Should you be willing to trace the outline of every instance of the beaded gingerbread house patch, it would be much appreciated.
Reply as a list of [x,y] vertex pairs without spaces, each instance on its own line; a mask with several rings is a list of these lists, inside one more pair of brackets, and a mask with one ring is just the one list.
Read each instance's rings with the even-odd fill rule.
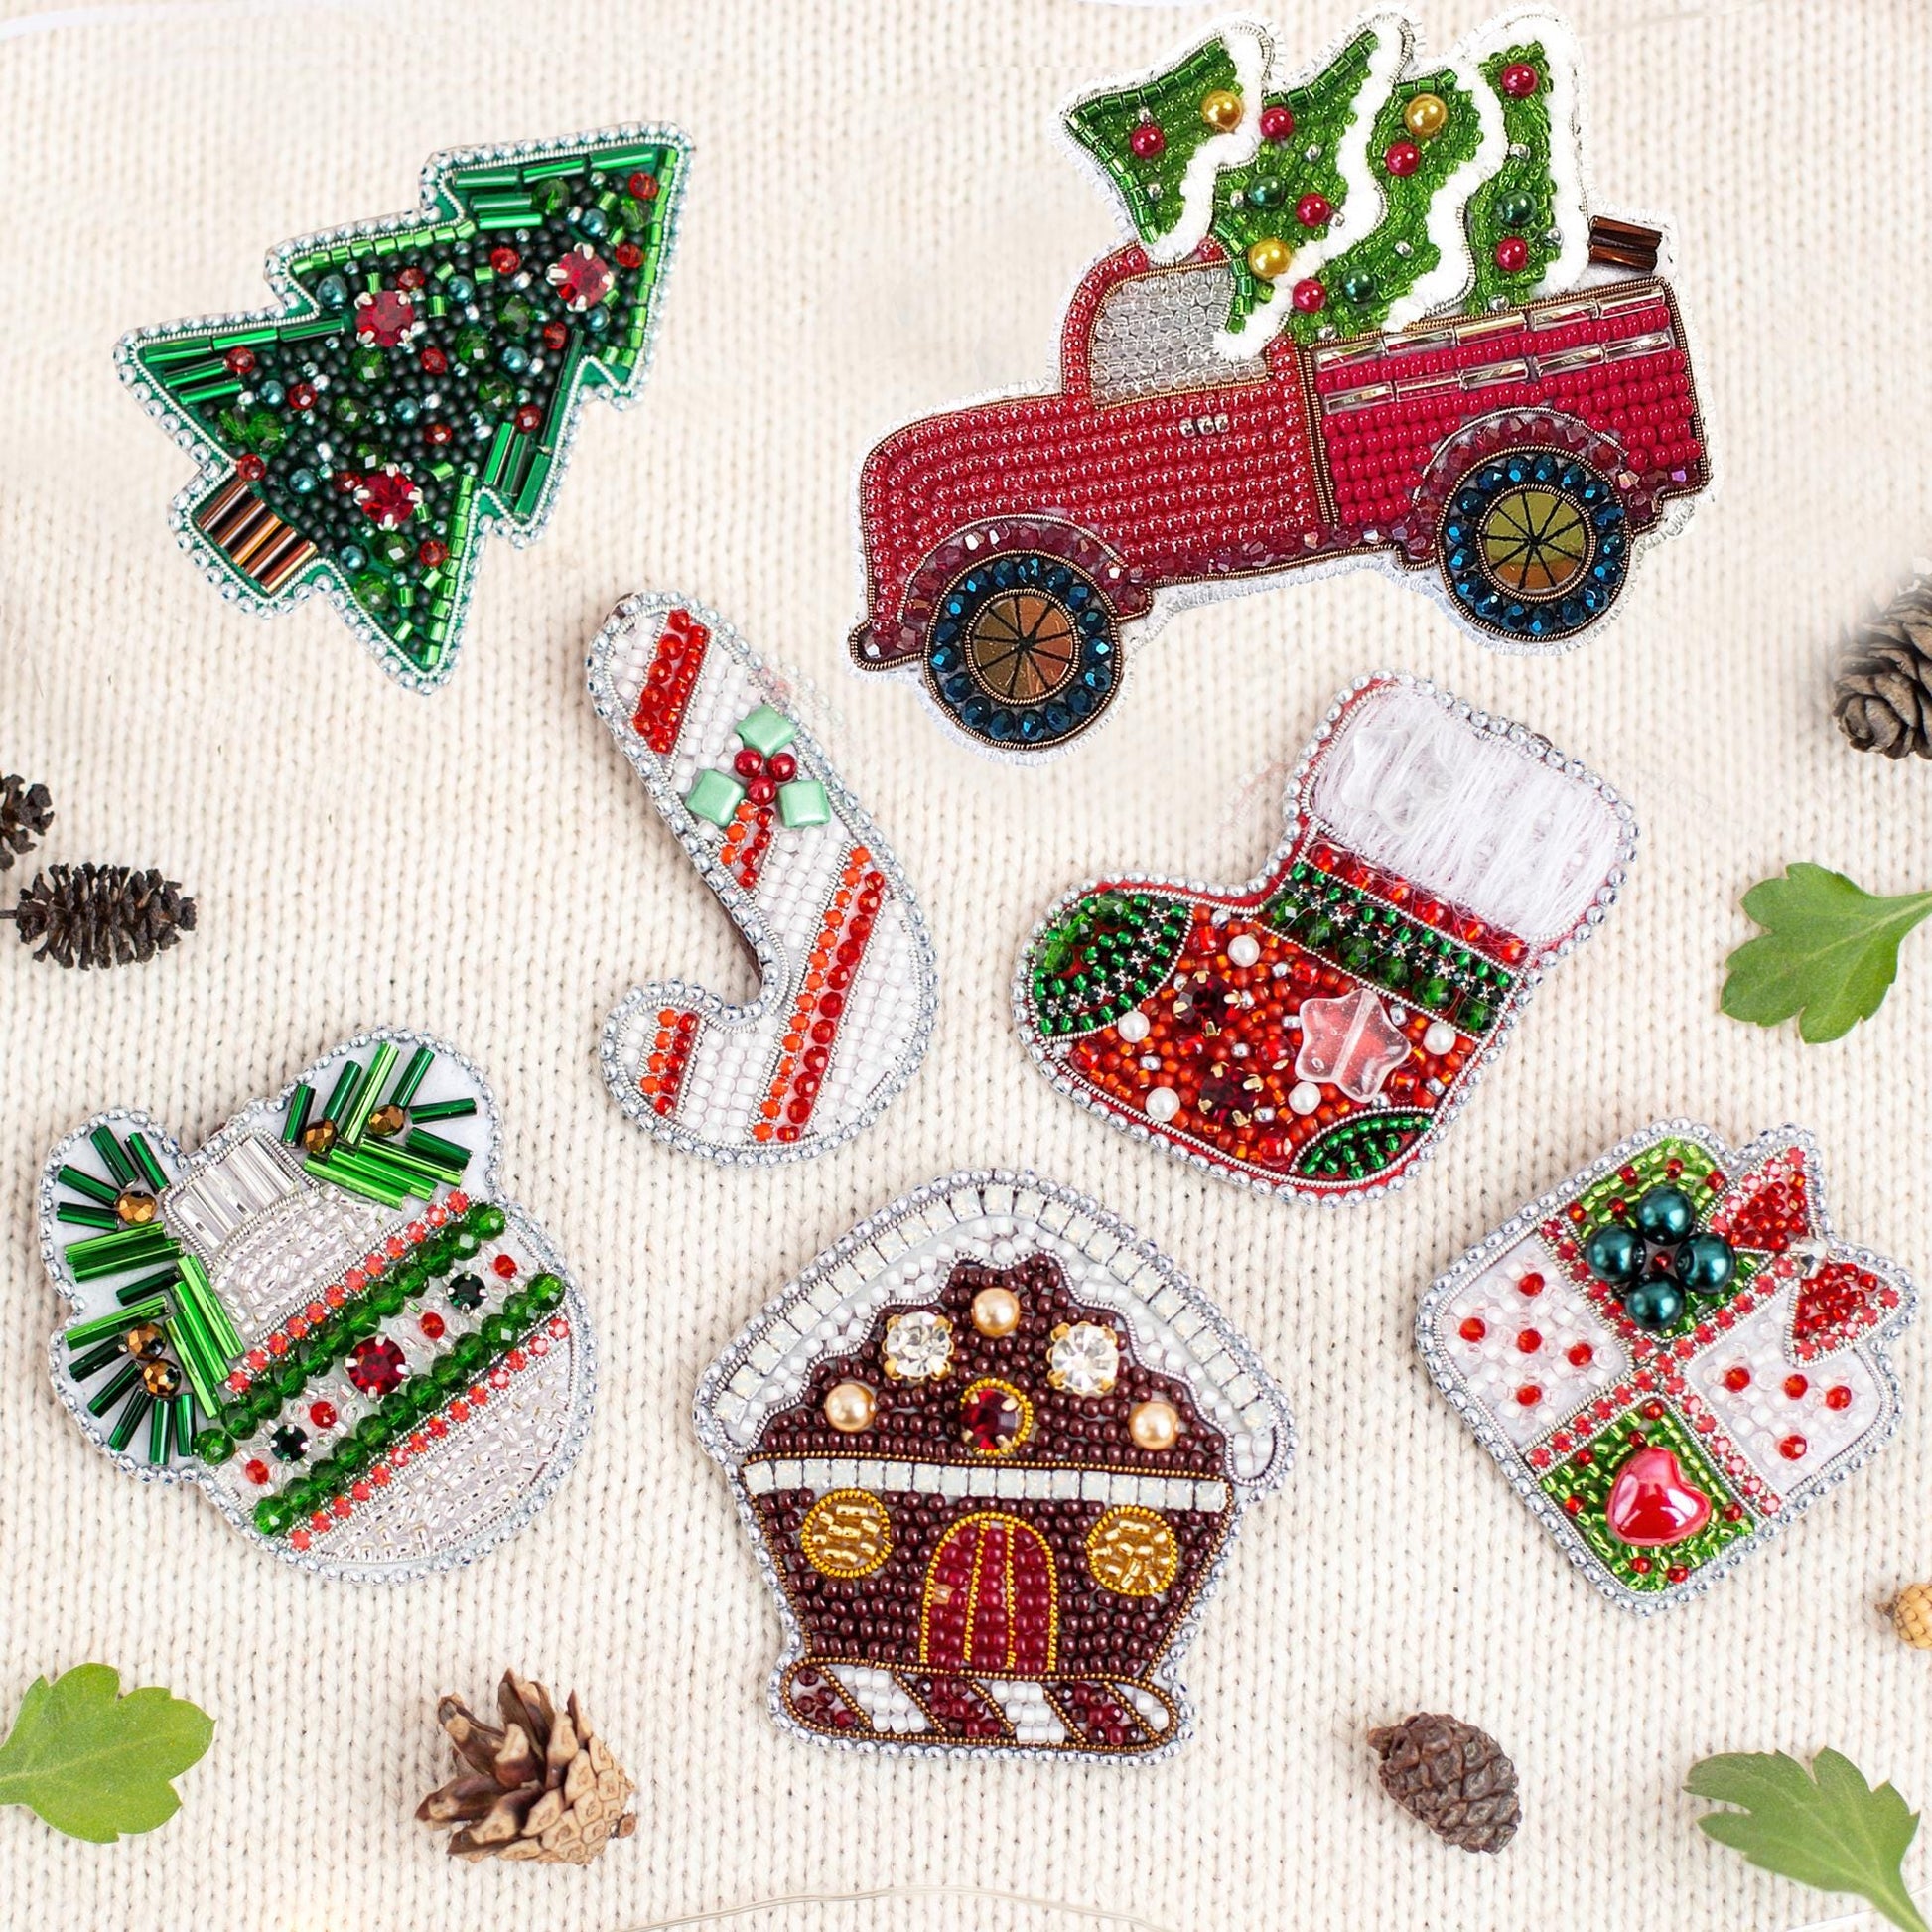
[[1560,20],[1520,13],[1489,23],[1435,66],[1420,58],[1408,23],[1387,13],[1361,20],[1316,69],[1277,77],[1268,34],[1237,21],[1165,65],[1076,100],[1065,130],[1118,202],[1135,239],[1088,270],[1064,315],[1056,387],[958,406],[897,428],[867,456],[858,484],[866,611],[850,641],[858,668],[916,676],[946,726],[983,750],[1038,756],[1088,731],[1119,695],[1129,633],[1149,631],[1174,610],[1284,581],[1289,573],[1378,562],[1431,587],[1458,622],[1495,649],[1543,652],[1571,647],[1614,608],[1641,546],[1682,524],[1710,475],[1686,333],[1671,286],[1657,275],[1665,232],[1590,211],[1581,168],[1575,44]]
[[793,710],[784,686],[720,616],[689,600],[653,594],[626,598],[598,634],[588,663],[593,700],[664,817],[759,965],[760,992],[744,1007],[680,980],[633,989],[606,1020],[601,1042],[606,1081],[627,1115],[673,1146],[726,1162],[807,1158],[839,1144],[871,1123],[917,1069],[930,1035],[938,996],[932,946],[920,909],[893,853]]
[[1361,681],[1333,706],[1293,775],[1287,836],[1259,877],[1244,887],[1115,875],[1066,894],[1035,929],[1013,983],[1015,1020],[1035,1063],[1060,1090],[1122,1129],[1223,1176],[1270,1191],[1333,1203],[1391,1188],[1429,1152],[1508,1035],[1536,985],[1606,916],[1635,844],[1632,812],[1603,782],[1524,728],[1473,710],[1421,680],[1383,674]]
[[1611,1600],[1645,1615],[1699,1592],[1862,1465],[1894,1432],[1901,1412],[1888,1346],[1915,1314],[1916,1289],[1895,1263],[1838,1240],[1827,1218],[1818,1149],[1805,1131],[1783,1127],[1734,1152],[1704,1126],[1673,1120],[1644,1129],[1515,1215],[1435,1281],[1418,1313],[1418,1342],[1431,1373],[1576,1566]]
[[924,1186],[863,1222],[776,1298],[705,1374],[695,1404],[699,1436],[724,1467],[781,1608],[786,1641],[770,1689],[778,1722],[819,1740],[917,1750],[1147,1756],[1174,1748],[1190,1726],[1177,1661],[1198,1625],[1244,1507],[1283,1479],[1294,1448],[1287,1403],[1247,1344],[1174,1265],[1091,1200],[1029,1175],[962,1172]]
[[51,1343],[55,1387],[88,1438],[129,1474],[202,1487],[240,1533],[299,1566],[345,1580],[393,1582],[473,1560],[528,1523],[573,1463],[588,1426],[595,1383],[595,1350],[584,1304],[543,1231],[498,1189],[498,1117],[482,1075],[449,1048],[412,1032],[361,1035],[311,1067],[277,1099],[254,1101],[194,1154],[144,1114],[112,1109],[66,1136],[49,1159],[40,1195],[45,1265],[75,1312]]

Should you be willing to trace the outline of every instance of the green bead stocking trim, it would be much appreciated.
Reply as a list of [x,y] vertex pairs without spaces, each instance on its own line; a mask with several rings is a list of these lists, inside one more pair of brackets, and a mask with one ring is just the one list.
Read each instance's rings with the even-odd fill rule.
[[1390,1110],[1342,1121],[1306,1145],[1292,1171],[1299,1175],[1327,1180],[1365,1180],[1386,1170],[1430,1128],[1432,1117],[1425,1113]]
[[1143,893],[1104,892],[1088,896],[1036,940],[1026,968],[1037,1024],[1048,1036],[1067,1036],[1110,1025],[1166,981],[1185,942],[1192,916],[1187,903]]

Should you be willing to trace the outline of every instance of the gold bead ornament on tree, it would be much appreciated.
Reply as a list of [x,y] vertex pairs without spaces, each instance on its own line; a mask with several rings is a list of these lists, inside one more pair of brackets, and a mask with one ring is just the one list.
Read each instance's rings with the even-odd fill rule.
[[1200,106],[1201,118],[1210,126],[1221,132],[1229,132],[1239,125],[1243,117],[1244,109],[1240,94],[1228,89],[1213,89],[1203,96]]
[[1385,1792],[1448,1843],[1472,1852],[1497,1853],[1510,1842],[1522,1821],[1514,1766],[1497,1741],[1483,1731],[1445,1714],[1417,1714],[1394,1725],[1369,1731],[1367,1742],[1381,1760],[1378,1773]]
[[1404,108],[1403,121],[1408,132],[1418,140],[1430,140],[1442,132],[1449,119],[1449,111],[1443,99],[1437,94],[1425,92],[1414,96]]
[[1932,1584],[1918,1583],[1902,1587],[1893,1600],[1879,1606],[1880,1613],[1888,1617],[1898,1637],[1914,1649],[1932,1650]]
[[1880,613],[1855,629],[1846,639],[1835,676],[1833,710],[1840,727],[1857,750],[1880,753],[1896,760],[1908,755],[1932,759],[1932,572],[1909,583]]
[[594,1734],[574,1692],[559,1713],[544,1686],[506,1671],[497,1692],[500,1726],[483,1724],[454,1695],[440,1699],[437,1716],[465,1769],[422,1801],[415,1816],[430,1826],[458,1825],[446,1848],[452,1856],[473,1860],[495,1857],[518,1862],[591,1863],[612,1837],[628,1837],[635,1829],[635,1815],[626,1808],[635,1786],[602,1740]]
[[1277,237],[1269,236],[1256,241],[1248,248],[1246,258],[1249,269],[1259,280],[1271,282],[1279,279],[1288,272],[1294,253],[1287,243]]

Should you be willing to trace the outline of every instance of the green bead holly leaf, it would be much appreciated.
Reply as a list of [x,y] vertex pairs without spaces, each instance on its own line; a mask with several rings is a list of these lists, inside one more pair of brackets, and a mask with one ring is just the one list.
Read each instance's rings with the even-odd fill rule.
[[162,1825],[179,1810],[180,1800],[170,1781],[204,1756],[213,1735],[213,1721],[198,1707],[158,1687],[140,1688],[121,1696],[119,1673],[109,1666],[89,1662],[53,1679],[38,1678],[27,1691],[11,1732],[0,1745],[0,1803],[26,1805],[57,1830],[90,1842],[113,1843],[122,1834],[144,1833]]
[[1743,910],[1765,930],[1730,953],[1721,1006],[1732,1018],[1770,1027],[1798,1014],[1800,1037],[1810,1044],[1836,1039],[1877,1009],[1895,977],[1899,942],[1932,912],[1932,892],[1882,897],[1867,893],[1843,874],[1802,861],[1789,866],[1783,876],[1759,882],[1743,896]]
[[1692,1794],[1740,1809],[1708,1813],[1697,1821],[1707,1836],[1738,1852],[1747,1862],[1819,1890],[1860,1895],[1901,1932],[1932,1932],[1906,1889],[1900,1866],[1920,1822],[1889,1782],[1872,1789],[1850,1760],[1828,1747],[1817,1754],[1810,1769],[1784,1753],[1728,1753],[1706,1758],[1693,1766],[1684,1787]]

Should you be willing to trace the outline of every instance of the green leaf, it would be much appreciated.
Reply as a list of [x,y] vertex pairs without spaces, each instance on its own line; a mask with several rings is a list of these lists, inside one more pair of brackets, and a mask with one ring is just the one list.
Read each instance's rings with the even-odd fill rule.
[[1783,876],[1759,882],[1743,896],[1743,910],[1765,930],[1730,953],[1722,1001],[1723,1011],[1734,1018],[1771,1027],[1798,1013],[1800,1037],[1810,1044],[1838,1038],[1876,1010],[1895,976],[1899,943],[1932,912],[1932,892],[1884,897],[1867,894],[1843,874],[1802,861],[1789,866]]
[[1888,1782],[1872,1790],[1855,1765],[1829,1747],[1818,1752],[1810,1771],[1785,1753],[1734,1753],[1706,1758],[1693,1766],[1685,1784],[1690,1793],[1743,1809],[1706,1814],[1697,1821],[1707,1836],[1739,1852],[1749,1863],[1825,1892],[1858,1894],[1903,1932],[1932,1932],[1907,1891],[1901,1873],[1902,1861],[1917,1832],[1919,1819]]
[[143,1688],[119,1696],[119,1672],[102,1664],[82,1664],[50,1681],[40,1677],[28,1689],[12,1731],[0,1745],[0,1803],[25,1804],[56,1830],[92,1842],[111,1843],[121,1834],[151,1831],[173,1816],[181,1802],[169,1780],[194,1765],[207,1749],[213,1733],[213,1721],[196,1706],[160,1688]]

